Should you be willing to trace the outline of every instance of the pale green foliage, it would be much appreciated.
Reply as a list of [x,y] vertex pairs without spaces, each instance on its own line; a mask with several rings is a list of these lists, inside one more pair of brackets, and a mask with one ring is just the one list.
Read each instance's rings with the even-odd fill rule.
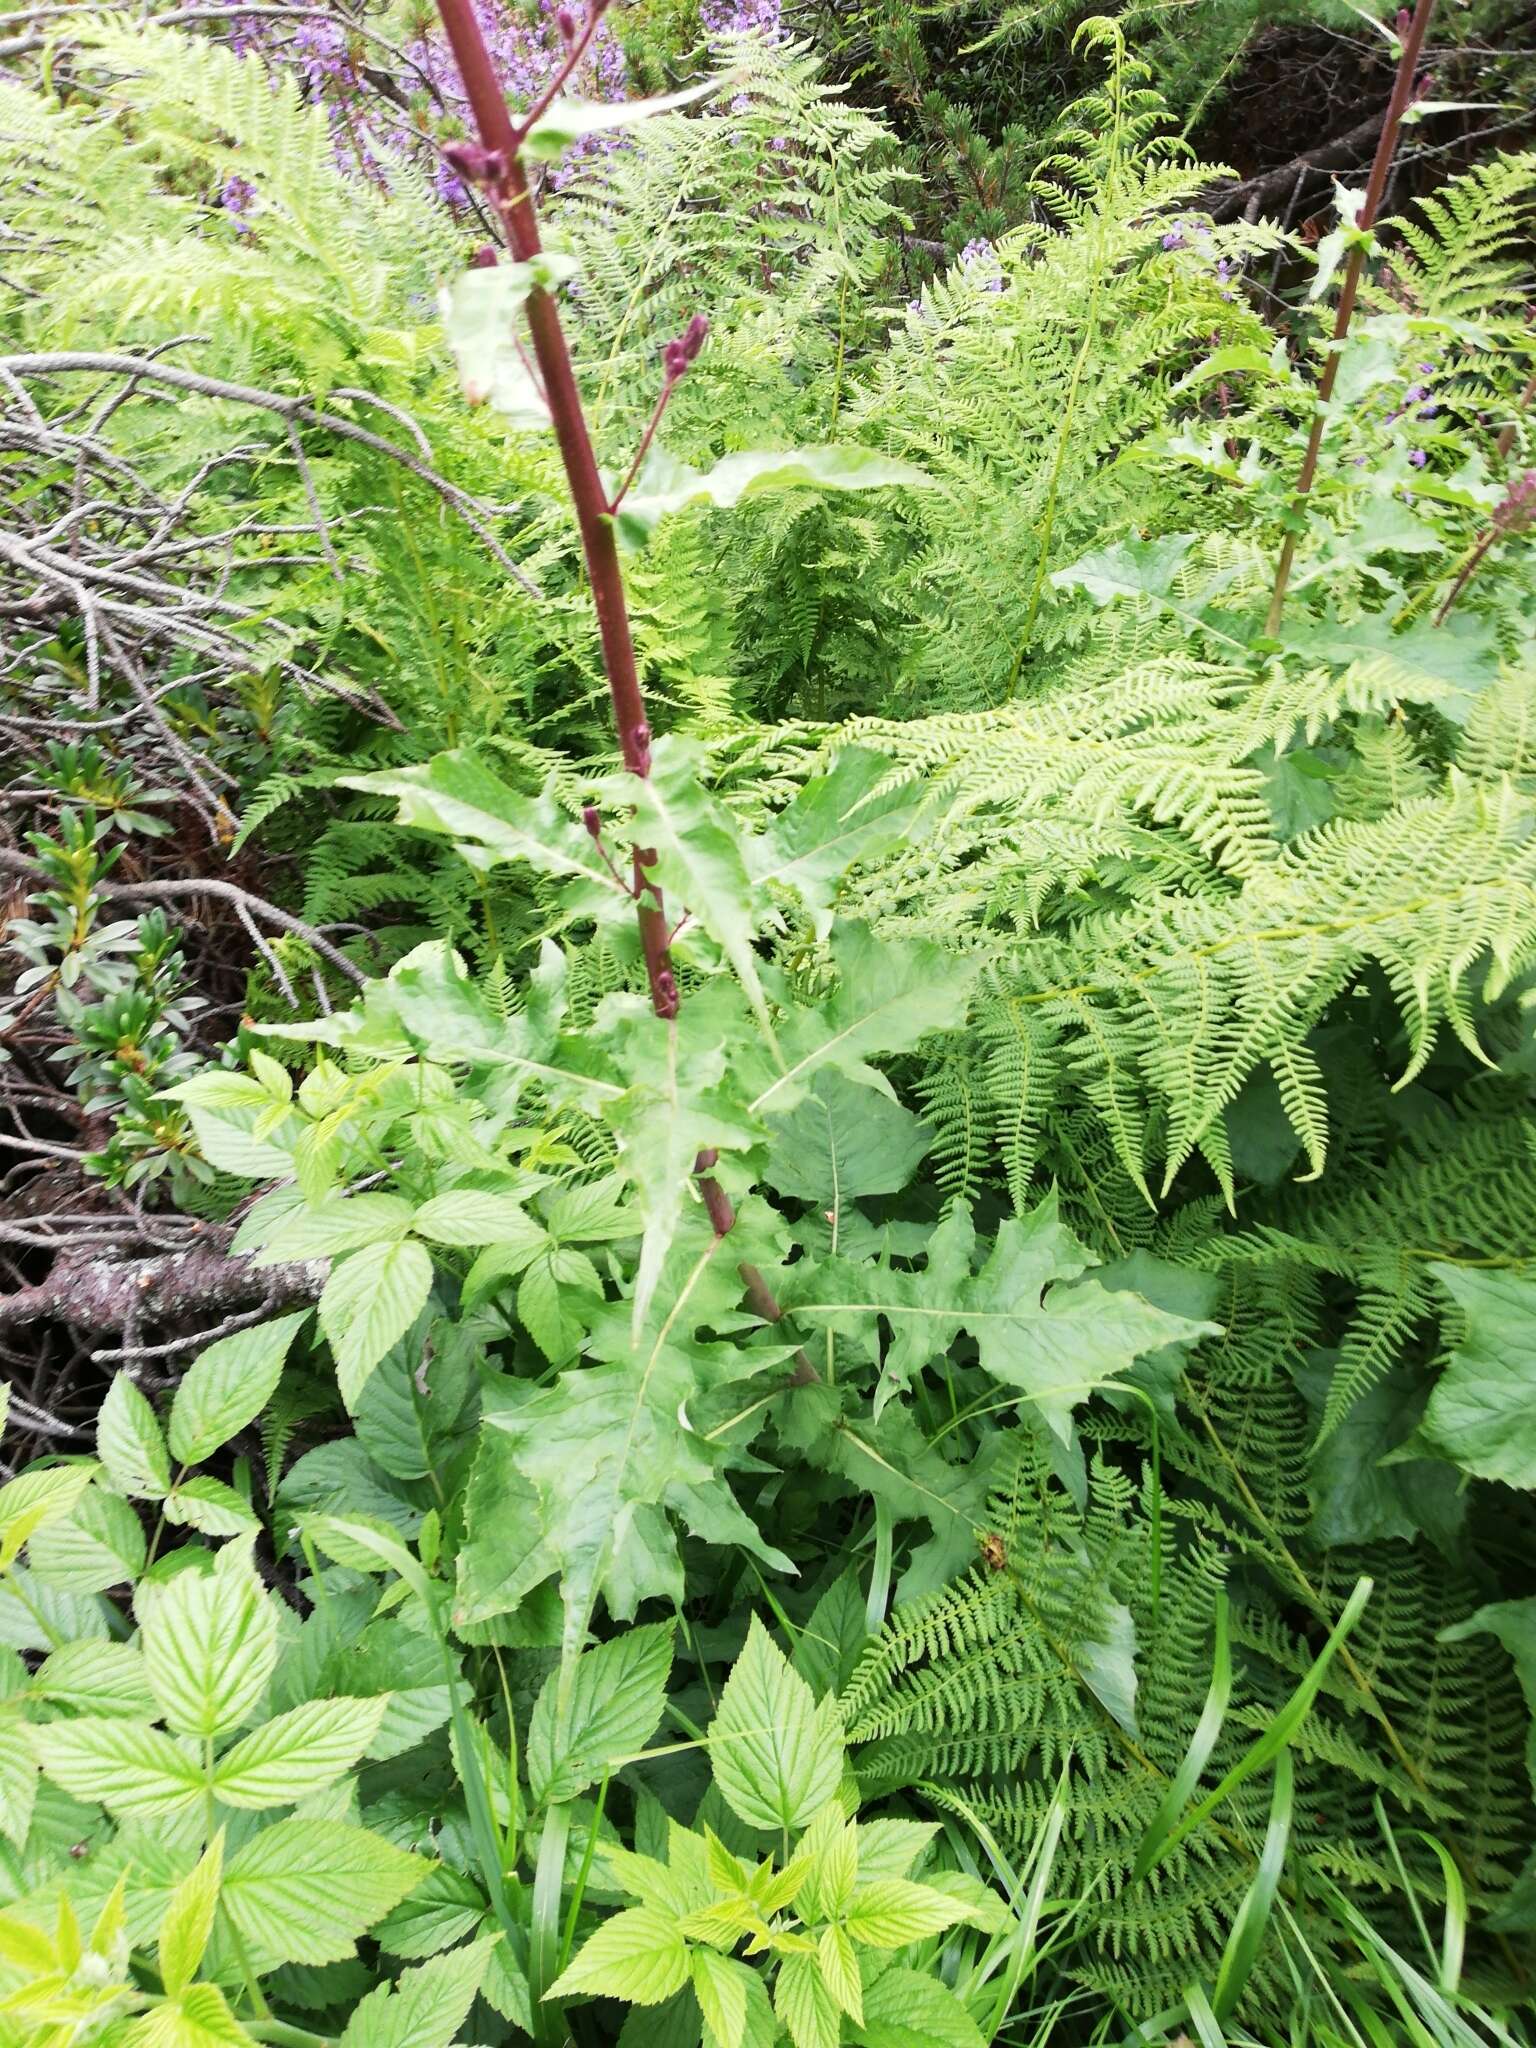
[[[1305,255],[1258,226],[1204,233],[1187,209],[1210,176],[1170,143],[1139,65],[1101,28],[1105,83],[1066,115],[1027,224],[893,311],[900,192],[884,128],[827,93],[803,48],[743,45],[730,100],[661,113],[540,201],[603,464],[620,478],[655,399],[658,349],[697,311],[713,323],[620,517],[654,735],[650,781],[611,774],[603,679],[568,506],[510,332],[533,275],[475,269],[448,292],[468,409],[423,303],[465,253],[407,165],[374,185],[339,175],[321,113],[217,45],[103,19],[82,32],[77,96],[5,87],[4,196],[38,223],[13,265],[70,343],[117,348],[206,327],[209,371],[321,394],[355,420],[419,419],[443,473],[485,493],[536,599],[380,459],[302,432],[341,576],[233,572],[330,677],[378,685],[402,731],[256,676],[230,756],[253,791],[242,840],[314,922],[389,926],[364,986],[274,1026],[262,999],[229,1059],[173,1089],[257,1271],[313,1261],[317,1300],[206,1345],[166,1401],[120,1374],[101,1403],[97,1460],[27,1472],[0,1491],[0,1993],[30,2048],[125,2015],[138,2048],[238,2048],[271,2000],[352,2048],[439,2048],[610,2026],[596,1999],[630,2002],[625,2048],[976,2048],[1035,2023],[1087,2040],[1141,2021],[1279,2039],[1314,1995],[1381,2040],[1403,2003],[1362,1985],[1362,1958],[1430,1951],[1441,2002],[1522,1996],[1506,1966],[1530,1923],[1526,1603],[1488,1600],[1529,1528],[1526,1378],[1536,1187],[1527,984],[1536,965],[1532,573],[1512,512],[1479,554],[1513,475],[1493,436],[1529,373],[1530,345],[1506,299],[1530,165],[1505,159],[1445,192],[1368,291],[1305,519],[1287,507],[1310,414],[1310,330],[1279,348],[1235,272]],[[224,401],[131,402],[105,423],[182,481],[230,436]],[[285,427],[271,416],[198,518],[310,511]],[[642,868],[664,897],[678,1000],[649,1000],[629,887]],[[236,166],[262,195],[250,238],[202,202]],[[1279,632],[1263,625],[1284,520],[1304,528]]]

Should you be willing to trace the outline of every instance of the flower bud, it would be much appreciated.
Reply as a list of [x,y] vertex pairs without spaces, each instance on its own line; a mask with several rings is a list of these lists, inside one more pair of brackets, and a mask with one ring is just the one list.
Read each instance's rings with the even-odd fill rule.
[[601,837],[601,822],[599,810],[594,805],[586,805],[582,811],[582,823],[587,832],[596,841]]
[[481,269],[495,267],[500,259],[495,244],[485,243],[476,249],[470,260],[470,268]]
[[505,156],[501,151],[487,149],[474,142],[449,143],[444,150],[444,157],[450,168],[468,183],[485,186],[499,182],[505,175],[507,167]]
[[555,21],[559,34],[568,48],[576,40],[577,28],[575,17],[569,6],[561,5],[555,11]]

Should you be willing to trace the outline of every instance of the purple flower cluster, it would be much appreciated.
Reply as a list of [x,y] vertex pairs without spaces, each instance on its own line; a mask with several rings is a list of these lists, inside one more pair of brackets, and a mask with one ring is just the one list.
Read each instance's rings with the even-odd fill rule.
[[[438,27],[425,27],[403,46],[408,67],[399,82],[412,94],[409,109],[394,107],[369,90],[362,75],[368,46],[339,20],[305,19],[290,34],[284,21],[239,14],[239,0],[227,0],[234,16],[230,41],[239,54],[259,50],[278,66],[297,69],[306,97],[326,110],[338,159],[346,169],[383,181],[389,156],[413,153],[424,140],[440,141],[473,131],[470,112],[447,40]],[[509,0],[475,0],[475,11],[498,76],[515,103],[529,104],[543,92],[567,55],[568,39],[581,34],[585,13],[561,0],[540,0],[536,12],[525,12]],[[566,90],[579,97],[613,100],[622,97],[628,84],[623,49],[606,24],[601,24]],[[435,189],[446,203],[458,207],[468,198],[463,179],[438,155],[432,172]],[[591,137],[579,148],[615,147],[617,137]]]
[[[1402,419],[1424,421],[1434,420],[1440,409],[1434,397],[1434,385],[1428,381],[1416,381],[1406,387],[1399,403],[1386,411],[1383,416],[1383,424],[1390,426]],[[1420,469],[1427,467],[1429,459],[1428,450],[1416,446],[1409,453],[1408,460],[1413,467]],[[1416,364],[1417,379],[1429,380],[1436,374],[1437,365],[1431,361]]]
[[[567,54],[567,37],[578,38],[585,28],[585,10],[541,0],[536,17],[494,0],[475,0],[475,11],[498,79],[514,103],[528,105],[542,93]],[[468,132],[473,125],[450,48],[440,31],[435,29],[408,42],[405,53],[437,105],[456,124]],[[623,98],[628,81],[622,47],[605,23],[599,27],[578,70],[566,88],[573,96],[606,100]],[[440,196],[451,205],[461,205],[467,195],[462,181],[447,163],[438,163],[433,179]],[[615,136],[589,138],[581,149],[617,147]]]
[[255,185],[239,175],[231,175],[226,179],[219,196],[219,205],[243,224],[242,217],[250,213],[255,205],[257,196]]
[[783,38],[781,0],[701,0],[700,23],[710,41],[756,32],[772,43]]
[[1163,250],[1171,251],[1198,246],[1202,240],[1208,241],[1212,231],[1209,223],[1195,217],[1178,216],[1171,223],[1160,239]]
[[[1170,252],[1188,249],[1209,265],[1212,260],[1211,240],[1212,230],[1210,223],[1193,216],[1178,216],[1173,219],[1160,238],[1161,249]],[[1225,257],[1214,259],[1214,272],[1221,296],[1228,299],[1235,298],[1235,278],[1233,265]]]
[[1005,282],[993,244],[985,238],[974,238],[960,250],[958,261],[963,271],[984,271],[988,273],[980,279],[982,288],[989,292],[1002,293]]

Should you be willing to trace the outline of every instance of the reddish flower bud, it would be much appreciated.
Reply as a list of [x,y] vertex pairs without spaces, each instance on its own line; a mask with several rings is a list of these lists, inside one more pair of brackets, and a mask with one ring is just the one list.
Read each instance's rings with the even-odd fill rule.
[[577,31],[576,19],[570,7],[563,5],[556,9],[555,20],[558,31],[562,39],[568,47],[575,42]]
[[495,267],[500,259],[494,244],[486,243],[477,248],[470,260],[470,267],[476,269]]
[[709,331],[709,321],[704,315],[695,313],[691,318],[681,340],[681,345],[685,353],[686,361],[690,363],[698,357]]
[[505,175],[507,167],[504,153],[470,142],[460,142],[447,145],[444,150],[444,157],[449,166],[468,183],[485,186],[499,182]]
[[586,830],[595,841],[600,839],[601,829],[600,813],[595,806],[587,805],[582,810],[582,822]]

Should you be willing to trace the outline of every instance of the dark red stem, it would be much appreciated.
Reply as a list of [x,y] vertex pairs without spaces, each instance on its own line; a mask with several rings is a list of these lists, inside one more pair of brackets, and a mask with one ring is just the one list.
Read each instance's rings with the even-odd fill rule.
[[[635,656],[614,523],[589,432],[573,364],[554,296],[536,285],[526,300],[526,317],[576,515],[595,608],[616,733],[626,768],[642,779],[649,777],[651,735]],[[437,0],[438,10],[464,86],[480,142],[495,164],[486,190],[503,224],[509,248],[520,263],[534,260],[542,248],[534,204],[519,148],[531,122],[514,123],[470,0]],[[632,870],[637,919],[653,1009],[668,1022],[678,1014],[679,993],[669,954],[667,921],[661,893],[646,873],[654,856],[637,847]],[[728,1196],[709,1172],[716,1155],[702,1153],[696,1163],[701,1195],[718,1238],[734,1227],[735,1215]],[[782,1311],[757,1269],[743,1262],[739,1272],[755,1309],[767,1321],[778,1321]],[[796,1380],[818,1376],[803,1352],[797,1353]],[[589,34],[599,10],[589,13]]]
[[612,501],[611,510],[616,513],[635,481],[679,378],[668,374],[665,378],[650,419],[645,429],[628,472]]
[[[1418,0],[1404,34],[1401,55],[1387,112],[1382,124],[1362,206],[1355,224],[1363,233],[1374,227],[1383,199],[1402,124],[1414,95],[1414,82],[1434,0]],[[1327,420],[1327,410],[1339,371],[1343,344],[1350,328],[1367,251],[1363,241],[1352,247],[1346,260],[1329,353],[1318,386],[1315,412],[1291,507],[1293,517],[1297,515],[1314,482]],[[1293,530],[1285,536],[1266,623],[1266,634],[1272,639],[1278,632],[1298,537]]]

